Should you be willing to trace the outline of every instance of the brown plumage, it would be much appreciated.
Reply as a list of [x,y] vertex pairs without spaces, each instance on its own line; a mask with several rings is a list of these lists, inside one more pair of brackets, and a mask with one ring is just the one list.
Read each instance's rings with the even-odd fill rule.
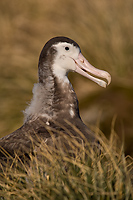
[[[50,129],[57,138],[60,130],[64,134],[68,134],[67,129],[76,137],[80,137],[77,131],[74,130],[73,126],[74,126],[81,131],[86,139],[91,142],[96,138],[93,134],[85,125],[82,121],[79,114],[78,101],[75,93],[67,77],[67,73],[70,71],[75,71],[92,80],[104,87],[109,84],[111,79],[109,74],[103,70],[99,70],[90,65],[86,59],[82,56],[80,48],[78,44],[72,40],[68,38],[64,37],[55,37],[48,41],[45,45],[40,55],[38,67],[39,77],[39,82],[34,86],[33,93],[33,98],[29,107],[24,111],[25,117],[25,121],[23,125],[19,129],[8,135],[0,139],[1,152],[0,155],[1,159],[5,160],[6,158],[5,154],[2,153],[4,148],[10,155],[14,157],[16,152],[20,156],[27,155],[34,150],[35,147],[40,145],[42,141],[50,144],[52,140],[51,138]],[[104,81],[89,75],[87,71],[95,75],[107,80],[107,83]],[[66,122],[71,122],[72,126]]]

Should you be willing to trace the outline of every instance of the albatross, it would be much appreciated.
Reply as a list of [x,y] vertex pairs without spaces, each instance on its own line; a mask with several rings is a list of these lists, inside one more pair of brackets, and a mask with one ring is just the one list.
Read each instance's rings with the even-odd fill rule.
[[17,152],[19,156],[30,153],[33,148],[31,138],[35,141],[40,141],[49,142],[51,139],[51,135],[48,130],[54,130],[55,137],[58,137],[58,132],[61,131],[66,135],[68,130],[76,137],[80,137],[78,134],[68,122],[69,122],[79,130],[80,130],[89,143],[96,137],[83,122],[81,118],[79,113],[78,102],[76,95],[72,86],[67,76],[70,71],[78,73],[95,82],[100,86],[105,87],[110,84],[111,80],[111,76],[108,72],[98,69],[92,66],[82,54],[79,46],[76,42],[69,38],[60,36],[62,37],[55,37],[49,40],[44,46],[40,54],[38,66],[38,83],[35,84],[33,88],[33,97],[30,104],[24,112],[24,124],[20,128],[16,130],[12,133],[0,139],[0,146],[1,148],[0,157],[4,159],[5,155],[5,151],[13,157],[14,157]]

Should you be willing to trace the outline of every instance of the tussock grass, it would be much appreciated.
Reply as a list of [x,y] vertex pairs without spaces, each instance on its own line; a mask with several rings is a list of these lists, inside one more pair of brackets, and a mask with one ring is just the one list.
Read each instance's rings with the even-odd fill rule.
[[[17,155],[13,159],[12,165],[8,166],[1,171],[0,188],[1,188],[0,193],[1,199],[33,199],[37,200],[44,199],[93,199],[98,199],[102,200],[107,199],[128,199],[126,200],[133,199],[133,193],[131,181],[131,171],[133,168],[133,160],[129,157],[125,157],[123,150],[123,147],[120,147],[118,138],[113,131],[109,140],[107,140],[101,131],[97,129],[97,138],[100,144],[96,143],[90,144],[86,141],[78,140],[70,134],[66,135],[60,132],[59,139],[55,138],[51,131],[50,131],[52,138],[52,144],[48,145],[43,141],[36,150],[35,148],[34,155],[30,155],[30,161],[27,165],[26,160],[22,161]],[[78,131],[81,137],[82,133]]]
[[124,130],[129,137],[128,142],[129,152],[132,147],[131,141],[133,125],[133,108],[132,104],[133,100],[133,72],[132,68],[133,64],[133,58],[132,54],[133,50],[133,28],[132,24],[133,14],[133,0],[110,1],[104,0],[81,0],[74,1],[70,0],[65,1],[59,0],[29,0],[25,1],[13,0],[10,4],[8,0],[0,0],[0,47],[0,129],[1,127],[0,136],[1,137],[13,131],[22,125],[23,115],[21,111],[25,109],[27,104],[32,97],[32,92],[33,85],[37,80],[37,66],[39,54],[46,41],[55,36],[62,35],[69,37],[76,41],[80,46],[83,54],[91,64],[98,68],[106,70],[112,75],[112,84],[105,90],[88,80],[76,74],[72,75],[71,81],[77,94],[80,104],[81,115],[84,121],[89,124],[95,122],[97,118],[97,114],[101,108],[104,110],[103,115],[104,128],[102,132],[106,133],[105,124],[109,124],[114,114],[118,113],[124,122]]
[[[113,78],[112,85],[112,90],[105,90],[101,99],[100,109],[104,107],[107,102],[109,105],[103,114],[113,112],[112,116],[117,112],[125,119],[124,124],[124,130],[129,137],[127,145],[131,153],[132,143],[132,98],[133,94],[132,85],[132,78],[133,72],[132,68],[133,58],[132,54],[133,46],[132,34],[133,30],[132,22],[133,16],[133,0],[127,0],[115,1],[97,0],[93,1],[89,0],[78,1],[44,0],[30,0],[21,2],[17,0],[10,2],[7,0],[0,0],[0,22],[1,26],[0,35],[0,41],[1,45],[0,54],[0,118],[1,137],[21,126],[23,117],[20,110],[24,110],[26,105],[25,102],[30,101],[32,96],[31,91],[33,84],[37,79],[37,60],[40,51],[44,43],[53,36],[62,35],[68,36],[78,42],[85,57],[94,65],[110,72]],[[102,148],[100,154],[87,144],[84,144],[89,148],[85,150],[84,145],[79,144],[73,139],[74,146],[73,150],[76,156],[72,158],[61,150],[59,146],[55,149],[43,143],[40,152],[43,161],[31,155],[31,160],[30,167],[23,163],[21,170],[12,166],[8,167],[1,172],[0,185],[1,188],[0,193],[1,199],[101,199],[132,199],[133,197],[129,173],[132,169],[133,161],[129,156],[125,157],[123,151],[123,147],[119,148],[117,144],[118,140],[113,132],[109,142],[98,129],[94,131],[101,135]],[[71,80],[77,93],[80,100],[86,111],[86,117],[82,114],[85,119],[91,121],[94,114],[99,111],[94,104],[95,112],[89,112],[95,101],[100,101],[99,97],[101,94],[101,89],[92,83],[84,81],[79,76],[77,82],[76,75]],[[16,156],[13,160],[14,165],[17,165],[22,161]],[[87,96],[83,94],[84,91],[90,94]],[[95,115],[93,121],[96,121],[97,117]],[[94,92],[100,91],[97,96]],[[106,98],[108,102],[102,101]],[[87,106],[89,101],[89,108]]]

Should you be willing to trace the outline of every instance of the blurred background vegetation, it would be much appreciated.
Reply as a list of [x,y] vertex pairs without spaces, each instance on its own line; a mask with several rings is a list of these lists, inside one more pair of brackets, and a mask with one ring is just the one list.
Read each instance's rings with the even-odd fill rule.
[[0,137],[8,134],[21,126],[23,122],[23,111],[32,98],[32,91],[33,85],[37,80],[37,72],[38,58],[41,50],[46,41],[52,37],[61,35],[69,37],[76,41],[80,46],[83,54],[91,64],[98,68],[106,70],[112,75],[112,81],[111,85],[104,89],[87,79],[77,74],[70,73],[69,77],[78,96],[81,116],[84,122],[89,126],[99,126],[106,136],[109,137],[112,127],[112,120],[116,118],[114,128],[122,141],[124,137],[126,154],[133,155],[133,69],[133,0],[100,0],[78,0],[74,1],[70,0],[65,1],[59,0],[29,0],[23,1],[15,0],[11,1],[7,0],[1,0],[0,3]]

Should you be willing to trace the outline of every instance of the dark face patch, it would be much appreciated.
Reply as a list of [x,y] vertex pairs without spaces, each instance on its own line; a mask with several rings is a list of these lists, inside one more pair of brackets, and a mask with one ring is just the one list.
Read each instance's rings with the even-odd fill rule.
[[[39,60],[39,64],[43,64],[41,63],[47,60],[48,53],[49,55],[50,53],[52,58],[53,57],[52,55],[56,53],[56,50],[51,46],[54,45],[60,42],[66,42],[70,44],[72,44],[80,49],[79,45],[74,41],[71,39],[66,37],[60,36],[59,37],[55,37],[49,40],[44,46],[41,52]],[[50,60],[50,55],[49,58]]]

